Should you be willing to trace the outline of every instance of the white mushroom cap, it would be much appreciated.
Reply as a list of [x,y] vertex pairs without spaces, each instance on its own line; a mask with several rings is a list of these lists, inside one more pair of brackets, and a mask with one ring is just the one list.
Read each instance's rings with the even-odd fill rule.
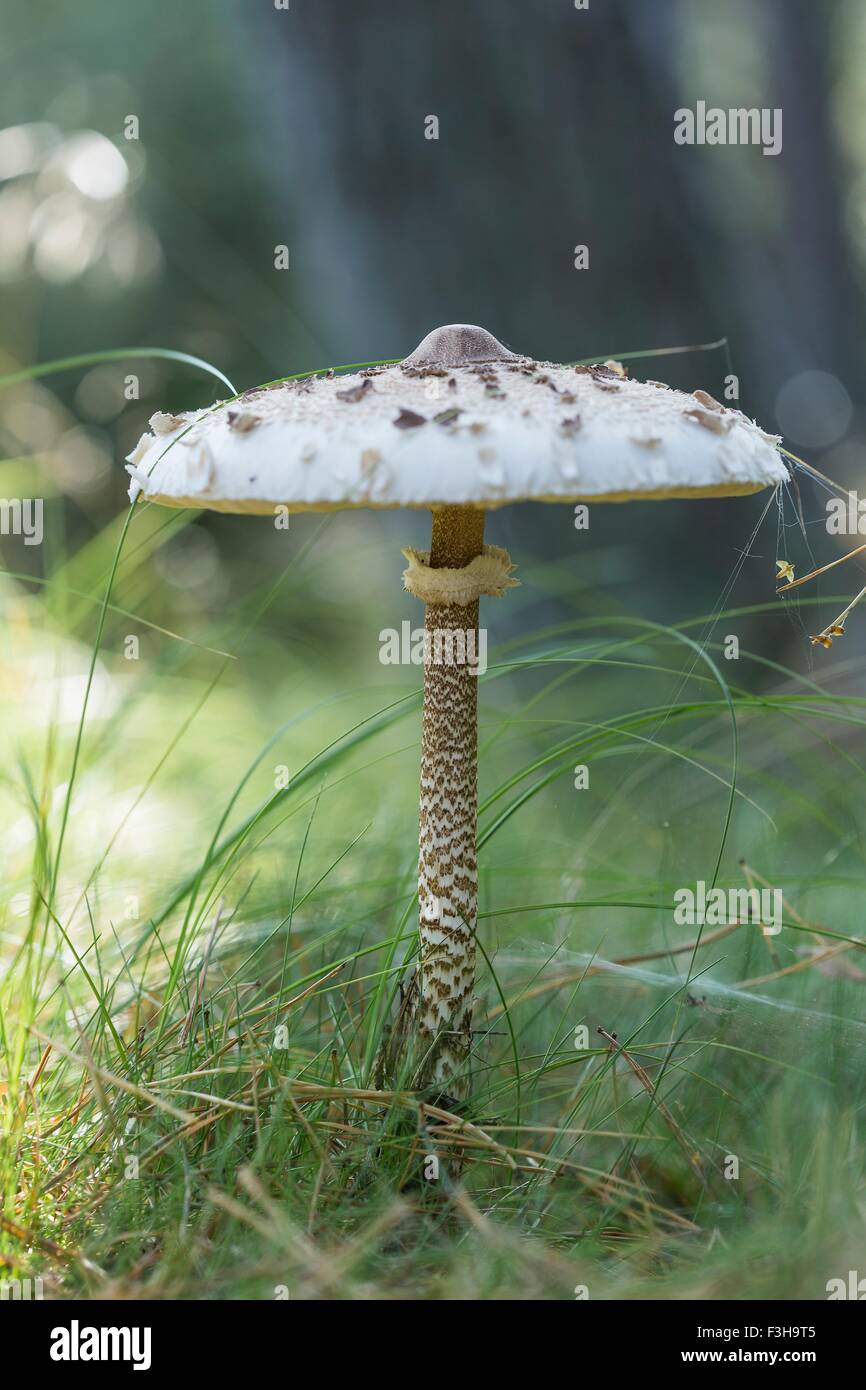
[[512,354],[485,330],[463,324],[436,329],[401,364],[342,375],[309,377],[246,393],[237,400],[180,416],[156,415],[130,458],[131,493],[166,505],[269,514],[280,504],[294,511],[363,507],[428,507],[458,505],[491,508],[519,501],[604,501],[746,494],[780,483],[788,477],[775,437],[699,390],[692,396],[655,383],[628,380],[620,364],[583,368],[539,362]]

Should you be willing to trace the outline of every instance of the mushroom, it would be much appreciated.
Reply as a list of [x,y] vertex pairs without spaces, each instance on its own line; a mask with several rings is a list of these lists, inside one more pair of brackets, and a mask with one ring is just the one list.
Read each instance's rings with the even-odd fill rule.
[[479,597],[499,596],[516,583],[507,551],[484,543],[485,510],[528,500],[566,503],[741,495],[779,484],[788,476],[773,436],[702,391],[690,396],[656,383],[631,381],[617,362],[591,368],[556,365],[512,353],[481,327],[454,325],[438,328],[398,365],[290,381],[184,417],[159,416],[130,457],[131,495],[166,505],[265,514],[283,507],[295,512],[367,507],[428,507],[433,514],[430,552],[406,550],[405,587],[426,603],[420,803],[419,903],[420,959],[407,1006],[417,1037],[416,1080],[455,1092],[463,1088],[471,1040],[476,931],[477,668]]

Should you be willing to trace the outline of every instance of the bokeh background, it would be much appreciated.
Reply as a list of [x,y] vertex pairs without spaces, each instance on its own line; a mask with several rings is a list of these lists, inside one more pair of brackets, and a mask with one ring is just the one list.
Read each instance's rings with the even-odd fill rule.
[[[182,1010],[207,968],[215,1023],[230,1029],[240,999],[265,1019],[276,989],[347,964],[305,1007],[290,1063],[303,1075],[339,1052],[340,1076],[367,1084],[375,1043],[368,992],[413,942],[419,720],[418,669],[379,664],[379,631],[422,616],[400,584],[401,546],[427,544],[424,513],[299,516],[282,532],[270,520],[136,508],[99,622],[127,511],[125,460],[154,412],[204,406],[226,391],[205,371],[131,351],[159,347],[206,359],[241,389],[293,372],[405,355],[439,323],[479,322],[517,351],[563,361],[689,348],[629,362],[633,373],[722,397],[727,373],[739,376],[741,408],[843,487],[863,486],[866,350],[866,6],[850,0],[593,0],[581,11],[569,0],[288,0],[148,0],[3,0],[0,54],[0,379],[52,361],[120,349],[118,358],[0,385],[0,498],[44,497],[45,543],[0,535],[0,938],[6,1089],[39,1062],[34,1022],[75,1046],[93,1000],[79,963],[85,956],[124,1038],[144,1038],[167,997]],[[659,1048],[682,1033],[719,1048],[699,1058],[712,1082],[678,1072],[675,1106],[708,1149],[735,1144],[752,1174],[730,1206],[746,1242],[706,1246],[715,1272],[698,1296],[823,1296],[823,1280],[858,1263],[851,1213],[863,1205],[843,1114],[865,1072],[861,957],[807,959],[827,943],[807,927],[863,936],[862,711],[834,696],[861,696],[866,605],[829,653],[808,642],[864,582],[859,558],[786,608],[774,598],[776,556],[826,563],[853,543],[826,534],[825,491],[804,476],[776,498],[592,507],[589,531],[575,531],[571,507],[521,505],[490,514],[486,538],[511,550],[523,586],[484,609],[491,664],[521,658],[481,687],[481,940],[508,993],[529,983],[529,1002],[516,1008],[521,1056],[574,1064],[573,1029],[585,1019]],[[675,887],[702,879],[742,887],[752,870],[786,893],[786,932],[776,945],[747,929],[692,965],[670,911]],[[702,99],[711,106],[783,108],[783,149],[677,146],[673,113]],[[37,1143],[31,1190],[71,1209],[91,1194],[55,1190],[50,1163],[109,1180],[111,1159],[75,1123],[46,1160]],[[479,973],[480,1076],[492,1088],[512,1063],[487,962]],[[146,1221],[183,1232],[181,1169],[164,1181]],[[618,970],[577,987],[590,956],[644,960],[656,950],[658,972]],[[125,1259],[83,1206],[76,1233],[109,1269]],[[646,1178],[677,1205],[684,1176],[669,1142]],[[656,1295],[665,1268],[634,1269],[614,1243],[611,1277]],[[47,1114],[76,1101],[78,1076],[52,1058]],[[739,746],[721,684],[688,640],[702,638],[735,693]],[[242,1145],[232,1133],[216,1181],[229,1183]],[[119,1185],[116,1230],[143,1219]],[[586,1161],[602,1169],[618,1160],[590,1133]],[[218,901],[226,907],[218,949],[202,964]],[[839,1164],[810,1177],[818,1136]],[[235,1243],[228,1243],[221,1289],[237,1290]],[[554,1238],[580,1238],[566,1197]],[[620,1103],[616,1090],[590,1114],[603,1130]],[[20,1180],[11,1165],[5,1208],[17,1222]],[[573,788],[572,764],[591,762],[591,793]],[[691,1288],[691,1245],[684,1256],[671,1296]],[[792,1193],[783,1248],[777,1191]],[[740,662],[723,660],[729,633],[743,645]],[[567,663],[544,664],[556,641],[568,645]],[[574,269],[574,246],[589,246],[589,269]],[[541,1118],[549,1118],[548,1079],[538,1082]],[[471,1253],[459,1278],[475,1297]]]

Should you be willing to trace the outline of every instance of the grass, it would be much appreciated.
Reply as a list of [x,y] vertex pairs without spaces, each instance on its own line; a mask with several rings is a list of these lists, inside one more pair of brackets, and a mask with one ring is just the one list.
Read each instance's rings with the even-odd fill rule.
[[[411,969],[414,941],[419,695],[416,673],[378,666],[377,632],[397,603],[390,554],[354,521],[300,519],[285,542],[262,521],[220,519],[206,532],[195,516],[139,506],[74,546],[55,545],[44,575],[3,577],[5,707],[0,808],[5,866],[0,922],[0,1254],[7,1277],[42,1277],[47,1297],[270,1298],[823,1298],[826,1281],[864,1262],[862,846],[864,699],[833,692],[833,679],[791,671],[760,649],[778,602],[666,626],[636,617],[607,594],[575,589],[573,564],[553,565],[570,610],[556,627],[539,626],[531,570],[509,604],[490,605],[491,667],[481,685],[480,956],[471,1100],[452,1108],[380,1080],[375,1062]],[[774,938],[745,923],[725,932],[674,925],[674,892],[701,879],[727,888],[763,880],[784,890],[784,928]],[[333,575],[337,542],[368,578],[368,593],[348,596]],[[197,546],[209,565],[207,586],[191,587],[182,559]],[[721,634],[743,628],[759,639],[729,662]],[[828,668],[843,683],[863,670],[857,661]],[[574,788],[579,765],[589,768],[589,788]],[[128,635],[139,637],[139,658],[127,661]]]

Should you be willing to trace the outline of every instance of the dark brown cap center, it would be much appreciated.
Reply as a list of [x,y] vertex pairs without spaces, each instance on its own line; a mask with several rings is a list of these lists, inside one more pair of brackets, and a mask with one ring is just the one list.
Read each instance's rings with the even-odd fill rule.
[[438,328],[429,333],[412,353],[404,359],[403,365],[409,367],[439,367],[448,368],[495,362],[516,362],[523,359],[507,350],[502,343],[486,330],[474,325],[454,324]]

